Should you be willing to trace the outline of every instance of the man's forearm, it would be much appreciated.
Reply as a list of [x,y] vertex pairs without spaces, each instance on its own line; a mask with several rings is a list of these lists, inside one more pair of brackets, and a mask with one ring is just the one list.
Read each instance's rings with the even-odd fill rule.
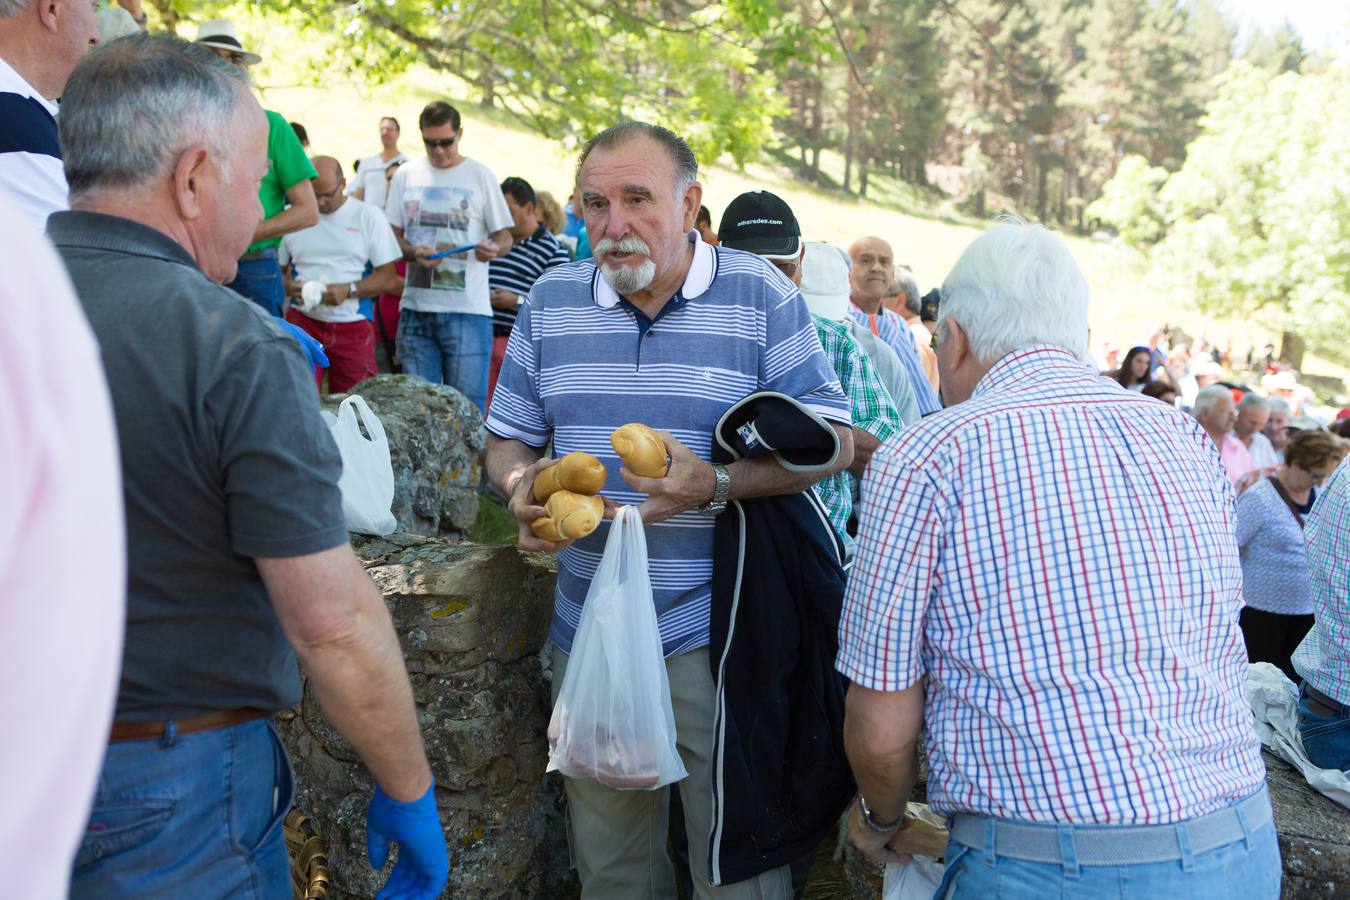
[[357,288],[357,296],[362,297],[376,296],[387,293],[396,293],[402,290],[403,280],[397,273],[392,263],[377,268],[368,275],[355,283]]
[[274,216],[261,222],[255,231],[254,242],[281,236],[310,227],[317,223],[317,212],[300,207],[290,207]]
[[924,687],[922,680],[904,691],[896,693],[870,691],[852,684],[847,697],[844,736],[846,754],[860,791],[878,822],[891,822],[899,819],[912,792],[918,773],[918,740],[923,721]]
[[823,479],[848,467],[853,459],[853,441],[851,429],[831,423],[840,440],[839,454],[834,464],[829,468],[814,472],[796,472],[783,468],[774,457],[762,457],[734,462],[727,467],[731,478],[729,499],[741,499],[797,493],[807,489]]
[[514,243],[510,230],[504,229],[493,233],[490,238],[495,243],[498,249],[499,256],[504,256],[508,254]]
[[425,756],[410,687],[401,652],[387,609],[374,586],[367,581],[368,598],[364,596],[349,631],[315,644],[297,644],[296,652],[327,718],[351,744],[386,794],[404,803],[421,797],[430,785],[431,775]]
[[514,491],[517,482],[523,471],[543,456],[543,450],[531,447],[518,440],[500,438],[489,433],[485,455],[485,464],[489,481],[500,496],[508,499]]
[[854,428],[852,432],[854,453],[852,462],[848,468],[849,472],[860,479],[863,475],[872,455],[881,443],[874,435],[860,428]]

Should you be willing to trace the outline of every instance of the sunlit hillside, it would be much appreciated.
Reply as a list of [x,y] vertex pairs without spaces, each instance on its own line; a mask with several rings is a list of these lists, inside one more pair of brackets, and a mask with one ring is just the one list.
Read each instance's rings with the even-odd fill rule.
[[[464,153],[488,164],[500,179],[515,174],[564,201],[570,192],[576,150],[528,131],[500,110],[486,110],[462,96],[453,78],[427,71],[414,71],[396,82],[370,91],[351,81],[333,81],[324,87],[260,85],[263,104],[308,127],[313,152],[335,155],[349,168],[353,160],[378,151],[378,118],[395,115],[403,125],[402,150],[419,156],[416,123],[419,110],[430,99],[443,98],[457,104],[465,119]],[[883,236],[894,245],[898,261],[912,266],[923,291],[938,283],[979,229],[977,221],[906,214],[888,206],[817,191],[791,179],[786,173],[764,163],[741,172],[714,164],[703,175],[705,200],[716,224],[726,203],[743,190],[770,189],[790,202],[808,237],[845,245],[868,233]],[[1259,323],[1214,319],[1187,308],[1185,297],[1163,297],[1145,288],[1137,276],[1119,263],[1110,246],[1075,236],[1069,241],[1092,286],[1093,351],[1099,353],[1104,341],[1127,346],[1143,339],[1155,326],[1168,321],[1223,345],[1231,340],[1235,358],[1245,355],[1248,345],[1279,339]],[[1309,360],[1307,370],[1344,377],[1344,371],[1321,361]]]

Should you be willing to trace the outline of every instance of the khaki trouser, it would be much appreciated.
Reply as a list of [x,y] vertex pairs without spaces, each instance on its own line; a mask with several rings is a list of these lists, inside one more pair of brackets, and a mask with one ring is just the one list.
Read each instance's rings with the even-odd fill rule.
[[[674,900],[676,894],[673,867],[667,851],[668,787],[653,791],[612,789],[589,780],[564,778],[568,806],[569,840],[586,900]],[[712,805],[711,776],[715,696],[707,648],[670,658],[666,662],[677,734],[677,749],[689,774],[679,785],[688,837],[691,875],[698,900],[788,900],[792,895],[790,870],[786,865],[746,881],[714,887],[708,884],[708,839],[711,829]],[[554,646],[552,696],[556,703],[569,656]]]

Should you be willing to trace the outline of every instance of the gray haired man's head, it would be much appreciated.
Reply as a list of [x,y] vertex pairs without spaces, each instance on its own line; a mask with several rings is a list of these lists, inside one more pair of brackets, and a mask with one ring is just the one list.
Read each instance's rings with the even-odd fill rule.
[[251,102],[240,69],[216,56],[209,48],[166,35],[141,33],[118,39],[84,61],[71,76],[63,101],[59,124],[61,146],[72,199],[101,190],[125,191],[159,181],[174,165],[180,153],[190,146],[205,144],[223,175],[235,149],[231,126],[240,102]]
[[913,315],[919,315],[921,310],[921,300],[917,283],[911,271],[906,266],[895,266],[890,286],[888,290],[888,297],[900,297],[906,310]]
[[638,121],[628,121],[611,126],[588,140],[581,151],[577,165],[578,181],[586,161],[593,151],[600,149],[612,149],[639,138],[647,138],[661,145],[670,156],[676,172],[676,183],[672,186],[677,197],[683,195],[686,189],[697,180],[698,164],[696,157],[686,141],[667,128]]
[[99,33],[94,7],[90,0],[44,0],[40,4],[27,0],[0,0],[0,58],[41,96],[50,100],[61,97],[71,72],[92,46],[98,43]]

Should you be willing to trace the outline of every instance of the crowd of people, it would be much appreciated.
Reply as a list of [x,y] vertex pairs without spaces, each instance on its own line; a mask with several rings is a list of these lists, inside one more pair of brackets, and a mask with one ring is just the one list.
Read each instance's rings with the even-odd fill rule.
[[[26,725],[1,751],[0,868],[16,897],[290,896],[282,823],[295,789],[272,714],[300,702],[299,662],[325,714],[367,766],[374,782],[366,817],[370,865],[399,855],[380,897],[438,897],[451,865],[407,674],[385,604],[348,544],[338,484],[343,465],[317,401],[392,368],[455,389],[484,414],[486,476],[518,524],[520,548],[558,554],[550,649],[555,701],[609,527],[572,541],[539,538],[535,476],[564,454],[583,450],[605,464],[604,506],[639,510],[684,779],[672,790],[623,790],[565,777],[571,851],[586,898],[673,897],[679,879],[696,898],[799,896],[816,847],[844,813],[851,842],[876,860],[897,861],[924,740],[928,805],[950,823],[939,896],[1278,897],[1282,867],[1246,685],[1249,661],[1274,663],[1299,687],[1299,731],[1314,764],[1350,770],[1350,444],[1299,411],[1273,381],[1249,390],[1158,346],[1134,347],[1105,376],[1089,361],[1088,286],[1063,239],[1040,226],[1001,220],[972,241],[938,289],[925,296],[887,239],[864,234],[845,248],[810,239],[787,201],[765,190],[729,198],[715,230],[690,145],[663,126],[621,121],[585,142],[566,208],[519,176],[504,178],[461,152],[465,126],[451,103],[429,102],[416,123],[425,156],[403,154],[398,120],[379,121],[380,150],[352,167],[304,150],[301,130],[254,99],[247,73],[260,60],[225,19],[204,23],[194,41],[138,32],[102,44],[90,3],[0,1],[0,214],[14,224],[0,270],[9,323],[0,332],[0,392],[12,414],[0,450],[14,488],[0,502],[0,656],[11,676],[0,695]],[[627,422],[656,429],[668,462],[661,478],[630,471],[609,436]],[[52,579],[73,528],[86,535],[79,564]]]

